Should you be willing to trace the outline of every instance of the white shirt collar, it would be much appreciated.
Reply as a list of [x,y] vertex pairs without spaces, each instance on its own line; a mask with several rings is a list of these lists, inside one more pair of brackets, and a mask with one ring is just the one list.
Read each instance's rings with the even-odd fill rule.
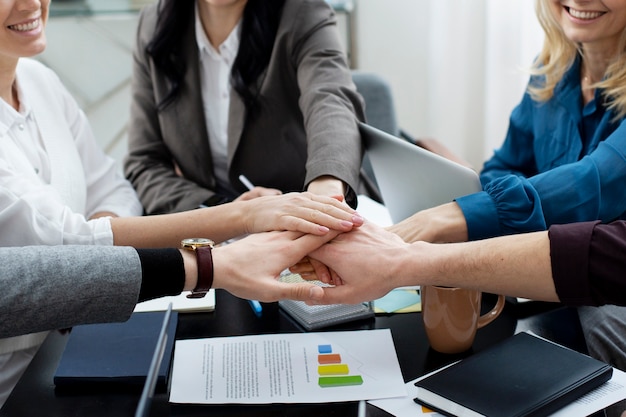
[[196,1],[195,18],[195,32],[197,45],[200,52],[200,56],[202,57],[204,52],[213,59],[224,59],[231,63],[233,62],[237,54],[240,40],[241,24],[241,18],[233,29],[225,41],[218,47],[219,51],[216,50],[210,42],[203,28],[199,13],[197,2]]
[[0,100],[0,136],[4,136],[15,123],[22,123],[30,117],[32,110],[27,101],[20,86],[19,79],[16,83],[17,94],[20,105],[19,111],[16,111],[10,104],[3,100]]

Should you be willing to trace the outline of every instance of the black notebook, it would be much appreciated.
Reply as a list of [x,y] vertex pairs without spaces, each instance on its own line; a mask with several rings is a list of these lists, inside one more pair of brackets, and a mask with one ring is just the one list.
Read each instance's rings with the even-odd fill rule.
[[546,416],[556,411],[609,380],[612,375],[612,367],[588,356],[527,333],[520,333],[439,371],[415,383],[418,388],[416,402],[446,415],[465,416],[513,417],[518,416]]
[[177,324],[177,313],[166,314],[166,312],[133,313],[127,322],[119,323],[96,324],[76,326],[72,330],[53,379],[55,385],[62,388],[83,387],[90,383],[99,384],[110,383],[143,386],[149,371],[151,362],[165,319],[167,319],[167,340],[157,380],[158,390],[165,388],[168,380]]

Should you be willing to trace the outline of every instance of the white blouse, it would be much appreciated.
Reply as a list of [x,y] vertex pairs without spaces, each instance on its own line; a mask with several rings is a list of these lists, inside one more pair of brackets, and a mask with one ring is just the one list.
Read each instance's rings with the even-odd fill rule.
[[195,23],[196,42],[199,50],[199,70],[201,85],[201,93],[215,176],[221,189],[227,190],[234,195],[238,195],[230,183],[228,175],[228,125],[231,88],[230,77],[233,63],[237,56],[240,40],[241,20],[235,27],[224,42],[216,50],[211,44],[202,26],[197,4],[196,6]]
[[35,60],[20,59],[16,76],[20,109],[19,113],[5,102],[0,100],[0,246],[82,244],[113,245],[113,237],[109,218],[86,220],[95,213],[106,211],[122,216],[142,215],[143,209],[132,186],[122,175],[114,160],[105,154],[97,144],[85,115],[54,73]]

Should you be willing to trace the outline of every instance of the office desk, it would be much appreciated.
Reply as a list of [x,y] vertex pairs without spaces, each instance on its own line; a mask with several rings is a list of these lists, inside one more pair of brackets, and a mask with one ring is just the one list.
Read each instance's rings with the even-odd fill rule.
[[[516,306],[508,303],[501,316],[488,326],[479,330],[472,351],[462,355],[444,355],[430,350],[425,334],[420,313],[414,313],[379,316],[373,319],[336,326],[327,330],[365,329],[386,328],[391,329],[404,380],[409,381],[429,371],[481,349],[522,330],[532,330],[538,334],[578,350],[584,351],[584,343],[575,310],[544,303],[538,303],[531,306]],[[49,417],[88,416],[133,416],[140,391],[97,390],[88,389],[80,393],[74,391],[70,394],[55,391],[52,378],[68,336],[53,331],[42,347],[5,405],[0,412],[0,416],[14,417],[40,415]],[[278,307],[276,303],[264,304],[263,317],[257,318],[246,301],[238,299],[223,291],[217,291],[217,309],[214,313],[180,314],[176,339],[254,334],[299,332],[298,328]],[[184,406],[167,403],[167,394],[158,394],[152,409],[152,416],[292,416],[304,417],[313,416],[357,416],[357,406],[356,402],[329,404],[241,406]],[[367,412],[369,417],[388,416],[388,414],[368,404]],[[486,304],[490,301],[490,296],[485,296]],[[540,314],[528,315],[538,311],[545,311]]]

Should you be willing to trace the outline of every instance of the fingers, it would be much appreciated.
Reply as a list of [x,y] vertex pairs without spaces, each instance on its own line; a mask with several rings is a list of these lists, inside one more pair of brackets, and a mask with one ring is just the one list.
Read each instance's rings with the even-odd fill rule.
[[313,274],[316,271],[310,261],[310,257],[306,257],[289,267],[290,272],[301,275]]
[[276,282],[277,289],[277,293],[280,293],[280,299],[290,299],[309,303],[316,298],[323,297],[323,293],[320,293],[321,287],[311,283],[288,283]]
[[352,289],[346,286],[326,287],[322,287],[316,286],[316,289],[309,289],[308,298],[306,299],[301,299],[301,301],[305,301],[307,305],[318,305],[341,304],[355,304],[364,300],[358,298],[354,293]]
[[327,266],[321,262],[314,259],[310,259],[310,263],[318,280],[324,283],[329,284],[333,284],[331,272]]
[[[355,227],[359,227],[364,223],[364,219],[355,211],[332,197],[316,196],[307,193],[303,195],[304,199],[296,200],[293,201],[294,207],[292,211],[288,211],[284,217],[285,225],[289,230],[297,230],[306,233],[311,233],[320,235],[326,233],[331,229],[346,232],[351,230]],[[310,199],[305,198],[309,195]]]
[[[293,244],[288,247],[296,252],[292,254],[292,259],[303,259],[310,253],[314,251],[337,236],[338,232],[330,232],[323,236],[319,236],[308,234],[301,235],[293,239]],[[312,265],[313,271],[316,268]]]
[[317,235],[323,235],[332,230],[345,232],[362,225],[364,220],[358,213],[347,205],[332,197],[317,195],[310,193],[290,193],[278,196],[266,196],[247,201],[240,201],[242,210],[242,217],[246,233],[254,233],[273,230],[288,230]]
[[308,217],[311,219],[306,221],[303,217],[286,216],[282,218],[280,223],[283,230],[292,230],[304,233],[317,235],[321,236],[327,234],[331,230],[343,232],[347,232],[353,229],[358,222],[360,218],[355,217],[353,221],[341,220],[327,216],[320,216],[315,213],[311,213]]
[[343,285],[343,281],[339,275],[334,271],[329,269],[329,270],[331,274],[331,284],[338,286]]

